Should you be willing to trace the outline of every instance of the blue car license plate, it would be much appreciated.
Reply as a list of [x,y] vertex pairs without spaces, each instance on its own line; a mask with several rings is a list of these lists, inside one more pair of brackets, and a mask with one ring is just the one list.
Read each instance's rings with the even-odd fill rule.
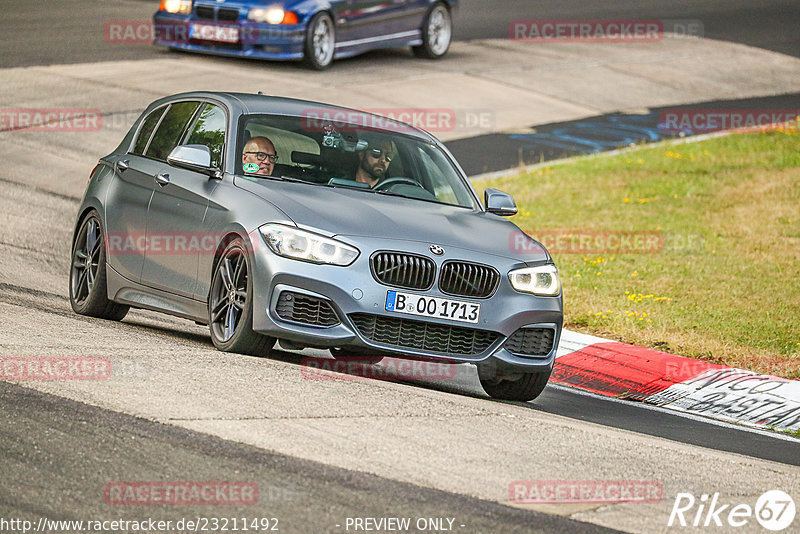
[[194,39],[228,43],[237,43],[239,40],[239,28],[232,26],[211,25],[199,24],[192,24],[190,28],[190,37]]

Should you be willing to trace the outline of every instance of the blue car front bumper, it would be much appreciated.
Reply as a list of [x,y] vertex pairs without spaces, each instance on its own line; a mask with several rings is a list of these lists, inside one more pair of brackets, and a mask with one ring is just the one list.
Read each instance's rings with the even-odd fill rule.
[[175,49],[226,56],[278,60],[295,60],[303,58],[306,29],[304,22],[294,25],[273,25],[242,20],[228,22],[198,19],[193,15],[174,15],[158,12],[154,17],[154,44]]

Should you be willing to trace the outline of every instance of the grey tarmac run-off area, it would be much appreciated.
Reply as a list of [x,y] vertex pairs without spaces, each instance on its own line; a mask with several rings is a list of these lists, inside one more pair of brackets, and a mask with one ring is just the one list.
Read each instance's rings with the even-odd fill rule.
[[[66,298],[69,242],[78,201],[96,159],[113,148],[146,103],[165,94],[191,89],[259,90],[363,108],[444,108],[490,113],[494,132],[630,109],[791,93],[800,85],[800,59],[718,40],[665,38],[662,42],[624,45],[551,44],[534,45],[498,39],[455,43],[449,58],[435,65],[410,59],[405,51],[388,51],[337,64],[329,73],[312,73],[287,65],[162,53],[143,47],[125,61],[98,62],[90,55],[67,64],[1,70],[0,102],[3,108],[90,108],[100,110],[104,123],[97,132],[60,132],[0,131],[0,356],[107,356],[113,365],[110,379],[98,381],[25,382],[25,390],[4,383],[1,388],[0,513],[4,516],[109,519],[120,517],[225,515],[230,509],[164,509],[160,507],[111,507],[103,502],[102,485],[119,480],[256,480],[263,494],[257,511],[284,518],[288,532],[337,531],[334,518],[348,516],[452,516],[469,532],[576,531],[569,519],[632,532],[664,532],[676,494],[719,492],[723,501],[751,504],[768,489],[781,489],[800,499],[799,441],[775,438],[652,413],[554,389],[530,405],[488,401],[481,393],[472,367],[461,368],[452,380],[391,381],[313,378],[301,364],[302,355],[283,352],[269,360],[215,352],[205,329],[178,319],[135,310],[120,325],[74,315]],[[543,505],[509,508],[509,485],[516,480],[648,480],[663,483],[665,498],[661,503]],[[462,126],[435,134],[446,140],[487,133],[482,128]],[[736,532],[762,531],[754,522]],[[713,13],[713,1],[696,4]],[[0,28],[17,23],[7,16]],[[559,409],[556,399],[574,407]],[[752,445],[723,445],[723,440]]]

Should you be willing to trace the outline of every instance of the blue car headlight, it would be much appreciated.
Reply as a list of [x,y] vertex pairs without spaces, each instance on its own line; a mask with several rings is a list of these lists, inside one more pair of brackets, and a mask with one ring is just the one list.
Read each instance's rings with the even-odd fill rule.
[[273,25],[293,25],[298,23],[298,17],[296,13],[291,11],[284,11],[279,5],[267,8],[254,8],[249,10],[248,15],[248,21],[266,23]]
[[162,0],[160,4],[159,10],[164,11],[175,14],[187,14],[191,13],[192,7],[192,0]]
[[509,277],[512,287],[517,291],[529,293],[540,296],[556,296],[560,293],[561,287],[557,269],[554,264],[518,269],[509,272]]
[[293,227],[280,224],[269,223],[260,227],[260,231],[270,249],[275,253],[282,256],[314,263],[347,266],[353,263],[360,253],[358,249],[340,241]]

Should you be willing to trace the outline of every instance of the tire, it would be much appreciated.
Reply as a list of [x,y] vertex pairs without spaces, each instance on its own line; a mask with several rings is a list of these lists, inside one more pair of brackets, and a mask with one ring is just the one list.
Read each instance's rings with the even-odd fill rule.
[[479,377],[481,385],[485,392],[491,397],[498,400],[519,401],[525,402],[533,400],[541,394],[548,382],[551,373],[549,372],[529,373],[522,374],[519,379],[512,380],[510,379],[482,377],[479,371]]
[[438,59],[443,57],[449,49],[452,38],[452,20],[450,12],[444,3],[438,2],[431,7],[426,17],[421,30],[423,44],[411,48],[416,57],[431,59]]
[[98,213],[92,209],[84,219],[79,228],[72,250],[71,259],[69,291],[71,307],[75,313],[83,315],[116,321],[122,320],[131,308],[126,305],[119,304],[108,299],[107,290],[106,267],[106,256],[104,230]]
[[268,356],[276,340],[253,331],[253,296],[252,265],[247,249],[241,238],[236,238],[227,245],[215,267],[208,299],[208,324],[214,346],[220,351],[259,356]]
[[374,353],[366,352],[361,352],[357,350],[334,348],[330,348],[329,350],[331,354],[336,360],[345,361],[351,361],[366,364],[376,364],[380,362],[384,359],[384,356],[376,355]]
[[309,22],[306,35],[304,50],[304,61],[307,66],[315,70],[326,70],[332,63],[335,51],[335,27],[333,21],[329,15],[323,12],[315,15]]

